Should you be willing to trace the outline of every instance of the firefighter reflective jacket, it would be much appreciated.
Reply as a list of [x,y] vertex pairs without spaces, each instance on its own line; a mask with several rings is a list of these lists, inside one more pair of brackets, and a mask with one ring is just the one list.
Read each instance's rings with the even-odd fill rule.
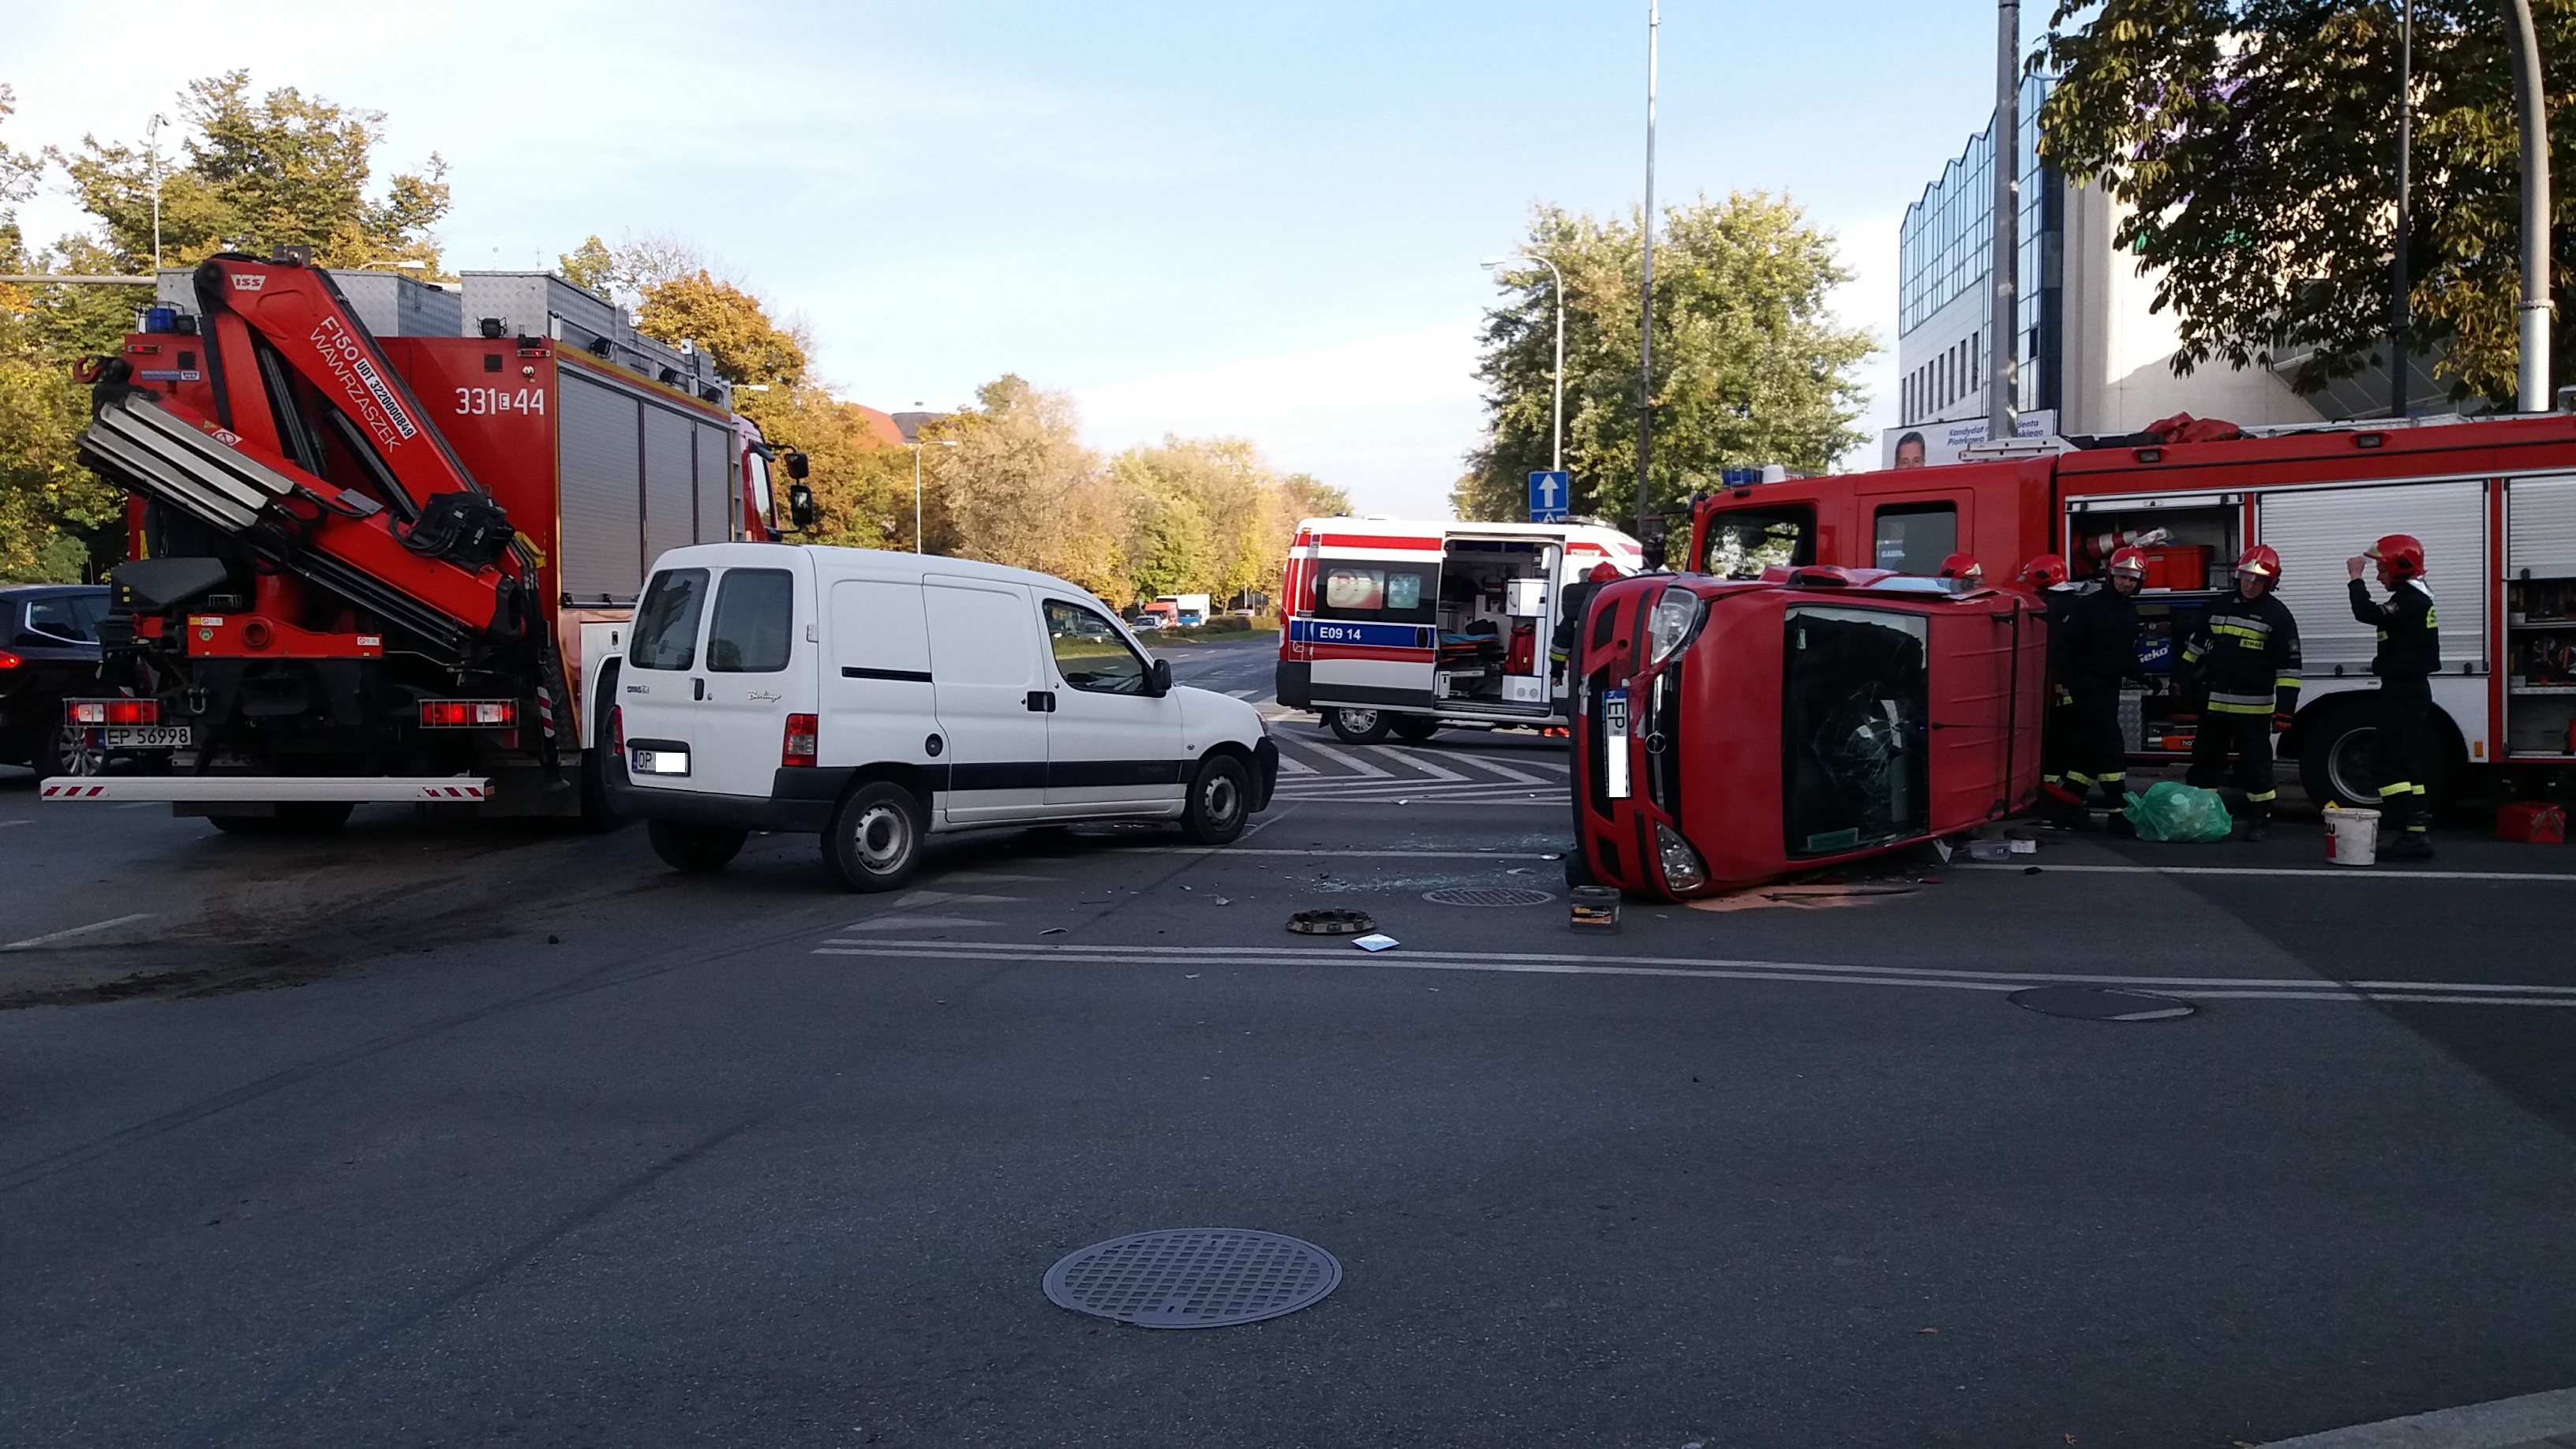
[[2123,679],[2146,679],[2137,648],[2141,626],[2134,599],[2107,584],[2075,600],[2065,611],[2062,622],[2050,630],[2053,677],[2068,686],[2105,688],[2114,687]]
[[2300,688],[2301,646],[2293,614],[2270,592],[2249,601],[2239,591],[2212,603],[2182,653],[2183,664],[2206,669],[2209,711],[2222,714],[2263,715],[2294,713]]
[[2382,678],[2427,676],[2440,670],[2437,614],[2432,597],[2421,579],[2410,579],[2396,586],[2385,603],[2374,601],[2364,580],[2352,579],[2349,586],[2354,616],[2358,621],[2377,626],[2378,647],[2370,670]]

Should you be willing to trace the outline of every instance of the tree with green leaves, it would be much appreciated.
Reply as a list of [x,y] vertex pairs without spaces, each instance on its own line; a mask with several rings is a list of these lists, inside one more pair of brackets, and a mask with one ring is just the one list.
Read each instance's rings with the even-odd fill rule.
[[[2156,275],[2156,305],[2178,319],[2177,374],[2218,359],[2238,368],[2303,357],[2291,385],[2309,392],[2387,358],[2395,244],[2400,0],[2060,0],[2040,59],[2062,77],[2040,114],[2043,154],[2071,178],[2096,184],[2126,207],[2112,242]],[[2411,350],[2433,354],[2455,397],[2513,398],[2518,355],[2520,139],[2502,8],[2491,0],[2415,0],[2409,274]],[[2576,139],[2576,0],[2532,0],[2550,109],[2551,142]],[[2576,195],[2560,185],[2553,209],[2556,376],[2571,363],[2568,265],[2576,260]]]
[[[1653,417],[1649,512],[1669,508],[1691,493],[1713,487],[1725,467],[1778,463],[1817,473],[1864,439],[1851,425],[1863,404],[1855,369],[1875,348],[1867,334],[1838,327],[1826,306],[1829,292],[1847,276],[1834,258],[1832,235],[1810,225],[1787,198],[1739,193],[1662,210],[1655,261]],[[1554,262],[1565,280],[1565,455],[1574,512],[1627,520],[1636,514],[1640,241],[1634,218],[1606,220],[1541,206],[1521,251]],[[1489,386],[1487,433],[1451,494],[1461,518],[1504,519],[1526,516],[1526,474],[1549,466],[1556,297],[1548,269],[1521,261],[1499,270],[1506,298],[1486,316],[1482,376]]]
[[[131,319],[122,299],[109,299],[105,313],[116,329],[103,341],[102,303],[94,289],[0,286],[0,583],[76,580],[121,554],[121,495],[77,463],[73,441],[87,420],[87,394],[70,378],[70,358],[112,343]],[[42,173],[42,157],[0,142],[0,273],[60,269],[61,255],[29,256],[16,220],[16,207],[31,197]],[[14,113],[14,92],[0,83],[0,122]]]
[[441,258],[432,230],[452,204],[443,161],[434,152],[420,172],[392,176],[380,197],[370,195],[374,152],[383,140],[384,113],[349,107],[287,87],[254,94],[248,71],[238,70],[190,82],[177,103],[186,130],[183,165],[139,147],[85,137],[77,153],[48,152],[65,167],[86,210],[99,221],[107,252],[120,272],[140,272],[154,265],[154,186],[158,183],[162,264],[183,267],[218,251],[308,246],[321,266],[352,267],[415,265],[422,275],[438,274]]

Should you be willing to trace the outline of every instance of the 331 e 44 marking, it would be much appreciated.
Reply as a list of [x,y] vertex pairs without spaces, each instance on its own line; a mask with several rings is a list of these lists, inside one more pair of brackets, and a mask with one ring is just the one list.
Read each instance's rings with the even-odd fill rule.
[[532,387],[515,389],[482,387],[457,387],[455,413],[460,416],[512,414],[542,415],[546,412],[544,390]]

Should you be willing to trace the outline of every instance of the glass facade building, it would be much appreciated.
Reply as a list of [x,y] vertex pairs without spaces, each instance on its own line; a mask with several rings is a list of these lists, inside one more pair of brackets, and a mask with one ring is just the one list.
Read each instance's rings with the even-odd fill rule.
[[[1984,414],[1989,282],[1993,241],[1994,129],[1991,121],[1907,210],[1900,228],[1899,318],[1900,416],[1905,423]],[[2037,155],[2038,113],[2053,84],[2051,77],[2031,76],[2022,81],[2018,143],[2014,149],[2021,176],[2020,192],[2017,343],[2020,411],[2060,408],[2062,388],[2062,262],[2066,203],[2062,179]],[[1977,320],[1962,332],[1963,311],[1974,311]]]

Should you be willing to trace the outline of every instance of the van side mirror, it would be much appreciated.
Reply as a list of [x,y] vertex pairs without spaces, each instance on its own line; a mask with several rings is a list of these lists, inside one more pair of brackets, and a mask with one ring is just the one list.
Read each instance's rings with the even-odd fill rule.
[[808,456],[798,451],[790,451],[785,455],[786,469],[791,479],[803,481],[809,476],[810,466]]
[[791,521],[798,530],[812,529],[817,519],[817,511],[812,491],[809,486],[801,482],[792,483],[788,491],[789,512]]
[[1152,662],[1150,678],[1156,697],[1167,695],[1173,687],[1172,673],[1169,661],[1157,658]]

